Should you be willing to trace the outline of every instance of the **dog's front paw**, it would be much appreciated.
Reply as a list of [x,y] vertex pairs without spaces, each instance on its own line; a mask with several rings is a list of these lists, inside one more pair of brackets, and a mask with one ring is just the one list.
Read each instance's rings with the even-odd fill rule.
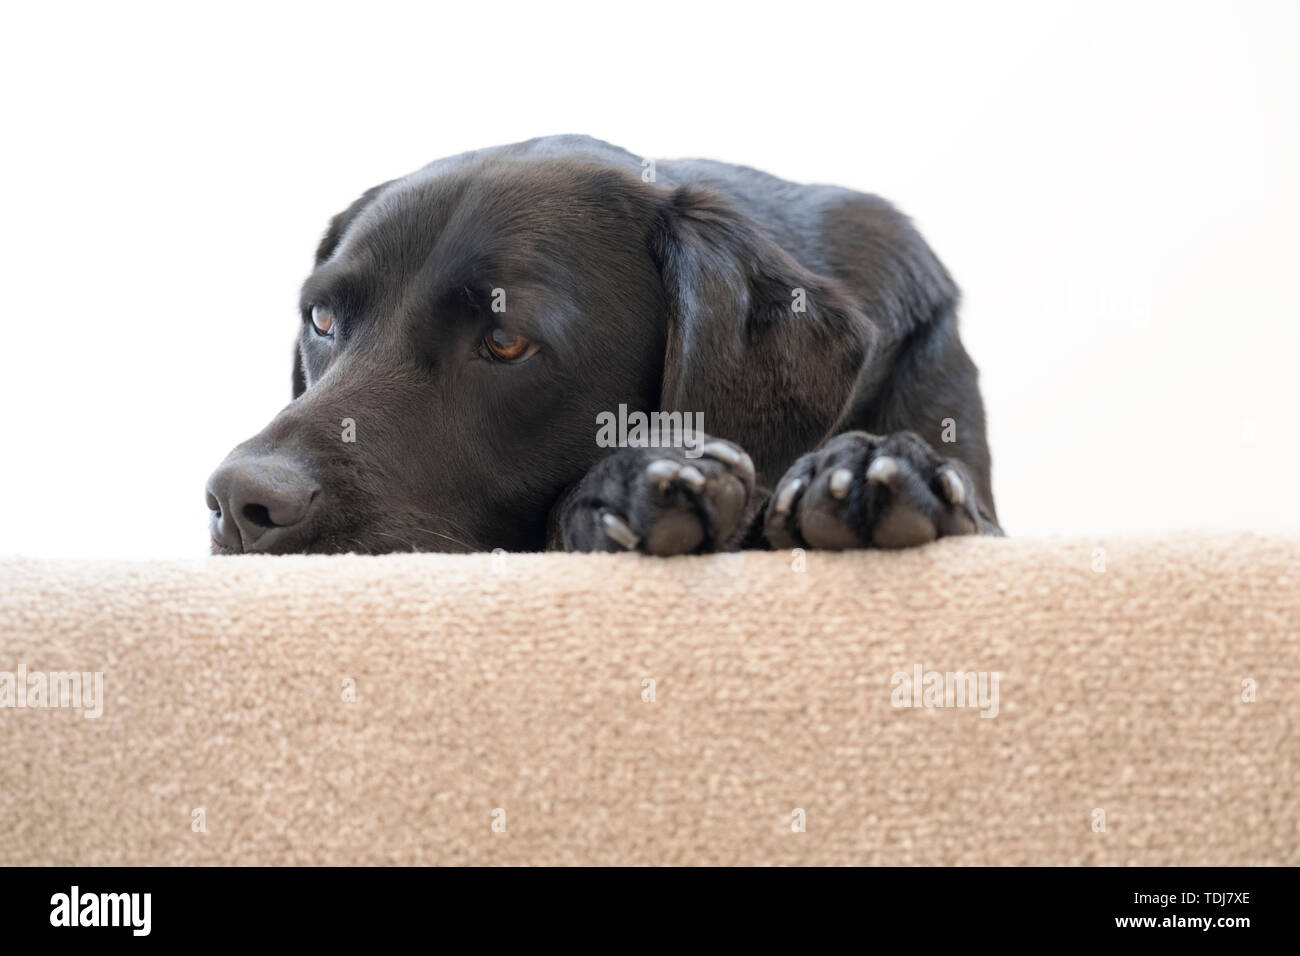
[[600,462],[585,478],[573,499],[566,504],[561,517],[561,534],[566,551],[637,551],[662,556],[722,550],[735,546],[744,532],[754,490],[755,470],[749,455],[730,442],[710,438],[702,447],[702,457],[690,458],[679,448],[622,448]]
[[862,432],[848,432],[831,439],[822,448],[799,459],[782,478],[767,505],[764,528],[768,540],[777,548],[807,547],[828,549],[912,547],[945,536],[977,533],[980,527],[972,482],[962,462],[940,457],[925,441],[912,432],[901,432],[882,437]]

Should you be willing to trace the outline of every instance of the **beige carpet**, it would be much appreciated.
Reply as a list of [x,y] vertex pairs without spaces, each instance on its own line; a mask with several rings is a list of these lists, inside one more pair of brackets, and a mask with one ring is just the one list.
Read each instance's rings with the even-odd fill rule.
[[[1156,541],[955,540],[905,553],[808,554],[803,572],[788,552],[661,560],[624,556],[520,555],[214,559],[149,563],[0,560],[0,671],[14,674],[0,719],[0,864],[1300,864],[1300,539],[1188,536]],[[988,705],[997,672],[997,707],[893,707],[904,688],[894,674],[985,672]],[[68,707],[16,706],[20,666],[29,682],[56,671],[103,672],[102,717]]]

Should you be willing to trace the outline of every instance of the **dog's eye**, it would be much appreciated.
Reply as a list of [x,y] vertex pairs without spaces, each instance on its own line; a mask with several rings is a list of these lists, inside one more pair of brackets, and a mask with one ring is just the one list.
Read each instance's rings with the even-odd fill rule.
[[538,350],[538,346],[534,344],[524,337],[510,333],[500,328],[494,328],[484,339],[484,346],[495,359],[507,362],[517,362],[529,357]]
[[332,312],[321,306],[317,305],[312,307],[311,314],[311,320],[317,333],[325,336],[332,335],[332,331],[334,322]]

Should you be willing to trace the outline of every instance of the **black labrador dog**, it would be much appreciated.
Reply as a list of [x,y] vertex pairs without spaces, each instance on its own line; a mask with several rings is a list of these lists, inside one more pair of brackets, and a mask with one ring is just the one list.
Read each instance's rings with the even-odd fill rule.
[[957,286],[908,220],[880,198],[837,187],[793,184],[749,168],[699,160],[651,162],[590,137],[556,136],[458,155],[369,190],[331,222],[304,287],[291,401],[260,434],[236,448],[208,481],[214,553],[530,550],[635,550],[664,555],[754,547],[901,548],[960,533],[998,534],[977,371],[957,336]]

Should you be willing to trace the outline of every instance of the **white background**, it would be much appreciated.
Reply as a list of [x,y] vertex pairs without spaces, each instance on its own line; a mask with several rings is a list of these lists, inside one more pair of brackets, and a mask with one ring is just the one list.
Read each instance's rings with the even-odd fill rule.
[[831,182],[885,195],[911,214],[965,290],[964,337],[983,373],[1000,515],[1012,535],[1115,535],[1202,528],[1300,531],[1296,275],[1300,257],[1300,7],[1297,3],[741,4],[606,2],[590,6],[365,3],[354,5],[59,6],[6,4],[0,16],[0,308],[0,450],[0,553],[138,557],[206,554],[205,478],[232,445],[257,431],[287,399],[298,289],[326,221],[367,187],[449,153],[556,132],[586,132],[650,157],[694,155],[746,163],[795,180]]

